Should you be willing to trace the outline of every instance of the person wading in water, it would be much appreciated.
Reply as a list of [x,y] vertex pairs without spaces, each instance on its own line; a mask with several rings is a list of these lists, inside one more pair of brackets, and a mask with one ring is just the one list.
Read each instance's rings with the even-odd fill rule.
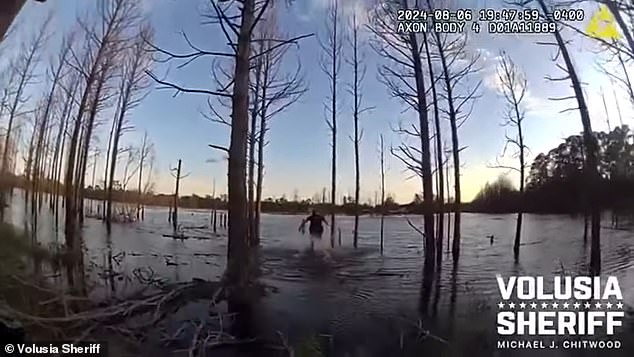
[[302,221],[299,227],[299,231],[303,234],[305,231],[305,224],[309,222],[309,231],[311,238],[311,249],[314,245],[313,239],[321,239],[324,229],[322,223],[329,224],[324,217],[320,215],[314,210],[313,210],[311,215]]

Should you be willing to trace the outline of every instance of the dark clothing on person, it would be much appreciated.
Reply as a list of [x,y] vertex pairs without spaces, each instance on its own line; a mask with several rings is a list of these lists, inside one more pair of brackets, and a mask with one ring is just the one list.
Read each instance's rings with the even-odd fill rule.
[[324,229],[322,223],[325,220],[323,216],[317,214],[313,214],[307,218],[306,221],[309,222],[309,233],[312,235],[317,236],[321,236],[323,233]]

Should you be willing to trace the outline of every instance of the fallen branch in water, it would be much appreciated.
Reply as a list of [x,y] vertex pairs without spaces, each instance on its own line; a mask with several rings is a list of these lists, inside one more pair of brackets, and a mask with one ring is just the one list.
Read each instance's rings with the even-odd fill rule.
[[[423,327],[423,324],[420,318],[416,324],[411,321],[406,321],[416,329],[416,340],[419,341],[429,338],[433,339],[444,344],[448,344],[448,341],[438,336],[433,334],[428,330]],[[401,349],[403,346],[403,340],[404,336],[401,331]]]
[[40,305],[45,305],[55,300],[61,300],[59,299],[82,301],[88,301],[89,299],[85,297],[79,297],[61,293],[59,290],[52,289],[37,285],[29,281],[24,280],[19,277],[15,275],[9,275],[9,277],[19,284],[48,294],[55,295],[52,299],[46,300],[40,303]]
[[423,232],[417,227],[412,223],[408,217],[406,217],[406,219],[408,223],[413,229],[424,237],[425,237],[425,233]]
[[[258,348],[282,351],[284,355],[293,356],[293,351],[284,338],[282,346],[254,338],[250,339],[240,339],[225,331],[236,313],[223,313],[224,308],[215,308],[221,300],[225,299],[227,295],[225,288],[220,282],[211,282],[195,278],[191,282],[159,286],[147,292],[147,286],[124,300],[93,301],[84,297],[73,296],[17,278],[14,280],[25,286],[31,286],[46,293],[44,304],[47,308],[45,314],[26,312],[0,301],[0,318],[21,322],[26,327],[33,326],[55,333],[55,338],[61,338],[79,343],[96,337],[103,338],[104,333],[111,334],[132,348],[143,349],[148,340],[150,331],[159,331],[161,348],[185,348],[174,352],[186,353],[190,356],[199,356],[214,355],[209,350],[248,344],[257,344]],[[194,321],[185,321],[171,334],[165,318],[191,301],[199,299],[210,300],[210,316]],[[76,311],[66,310],[66,300],[81,302]]]
[[205,323],[201,322],[197,325],[197,326],[196,330],[193,336],[192,340],[188,353],[189,357],[194,357],[195,355],[195,351],[198,345],[198,341],[200,334],[201,331]]
[[163,234],[162,236],[164,237],[176,239],[188,239],[191,237],[186,236],[183,234]]
[[[59,316],[38,316],[21,311],[0,301],[0,316],[19,321],[26,325],[35,325],[53,331],[59,331],[77,334],[75,341],[82,341],[89,337],[92,332],[102,328],[114,331],[132,341],[137,339],[135,334],[145,334],[148,328],[155,327],[168,312],[175,310],[186,304],[192,298],[200,297],[211,298],[215,302],[222,297],[224,289],[220,284],[199,280],[195,280],[191,282],[166,287],[159,291],[150,295],[133,297],[122,301],[112,301],[106,306],[99,306],[94,304],[77,313],[69,313],[61,307],[57,310],[64,310],[63,315]],[[136,329],[138,333],[124,326],[125,322],[133,317],[150,313],[150,322]],[[63,304],[65,294],[48,300],[46,305]],[[51,289],[41,288],[49,293],[58,293]],[[66,337],[71,337],[66,334],[62,333]]]

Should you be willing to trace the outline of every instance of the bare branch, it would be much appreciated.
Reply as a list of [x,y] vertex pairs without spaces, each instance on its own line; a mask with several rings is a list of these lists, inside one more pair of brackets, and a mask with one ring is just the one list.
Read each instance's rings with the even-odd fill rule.
[[230,98],[231,94],[220,92],[202,89],[194,89],[182,87],[178,85],[168,82],[161,80],[157,77],[152,72],[148,70],[149,71],[144,72],[149,76],[156,82],[164,86],[157,89],[170,89],[170,88],[175,90],[174,96],[175,96],[182,92],[187,93],[191,93],[204,94]]
[[226,152],[227,153],[229,153],[229,149],[225,147],[212,144],[208,144],[208,146],[214,149]]

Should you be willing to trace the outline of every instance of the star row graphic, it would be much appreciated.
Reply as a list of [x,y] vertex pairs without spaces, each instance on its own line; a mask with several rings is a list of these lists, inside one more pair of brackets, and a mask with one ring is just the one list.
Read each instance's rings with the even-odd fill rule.
[[604,307],[611,310],[614,305],[616,309],[623,309],[623,303],[619,302],[615,304],[609,302],[605,303],[600,303],[598,302],[593,304],[586,302],[583,304],[576,302],[573,304],[566,302],[560,304],[556,302],[550,303],[542,302],[544,303],[538,304],[534,302],[529,304],[522,302],[517,304],[513,302],[507,303],[502,302],[498,303],[498,309],[504,309],[506,305],[510,309],[515,309],[515,306],[517,305],[520,309],[536,309],[540,305],[542,309],[546,309],[550,307],[554,309],[558,309],[560,305],[564,309],[568,309],[572,308],[577,309],[581,308],[582,306],[589,310],[592,306],[596,309],[601,309],[603,305]]

